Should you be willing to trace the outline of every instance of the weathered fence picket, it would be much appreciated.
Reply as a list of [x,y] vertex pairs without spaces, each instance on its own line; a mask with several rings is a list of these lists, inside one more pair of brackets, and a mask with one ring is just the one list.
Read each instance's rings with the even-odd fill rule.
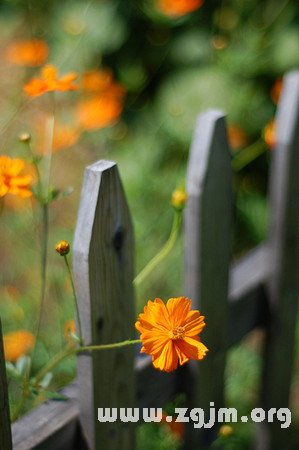
[[[187,175],[187,189],[188,199],[185,215],[185,294],[192,299],[194,308],[202,310],[207,318],[208,326],[201,335],[210,351],[203,364],[193,364],[199,371],[193,378],[192,406],[203,408],[207,418],[211,401],[216,408],[224,406],[224,374],[227,348],[228,332],[228,283],[231,241],[232,183],[231,157],[227,142],[226,129],[223,113],[219,111],[209,111],[199,117],[190,153]],[[199,442],[196,438],[193,448],[198,448]]]
[[[78,360],[78,381],[67,387],[65,391],[69,398],[67,402],[47,402],[12,425],[13,450],[81,450],[134,449],[135,428],[127,423],[117,422],[102,424],[97,421],[97,408],[110,407],[161,407],[179,391],[188,392],[189,406],[207,409],[213,401],[216,408],[223,405],[225,361],[228,348],[237,343],[250,331],[259,326],[266,330],[265,352],[260,403],[265,409],[287,407],[291,380],[294,348],[294,335],[299,287],[299,177],[299,72],[293,72],[286,77],[277,116],[278,128],[277,146],[274,151],[270,179],[270,200],[271,212],[269,234],[267,240],[234,264],[229,265],[232,203],[230,158],[226,137],[225,121],[221,112],[211,111],[200,116],[195,133],[190,156],[187,184],[189,198],[185,214],[185,289],[183,293],[193,299],[193,306],[202,310],[206,317],[207,327],[202,336],[210,351],[205,361],[188,365],[170,374],[165,374],[152,369],[151,358],[134,356],[134,348],[79,355]],[[86,344],[111,343],[134,337],[133,246],[133,235],[130,216],[115,162],[102,161],[86,168],[74,245],[74,272],[84,339]],[[287,449],[286,430],[274,424],[265,423],[257,435],[256,450]],[[0,338],[0,450],[11,450],[2,348]],[[186,447],[190,450],[199,447],[200,441],[208,447],[205,434],[198,436],[190,426]]]
[[[267,333],[262,394],[263,407],[266,409],[288,407],[294,355],[295,332],[299,291],[299,142],[299,72],[293,72],[285,77],[283,90],[277,113],[277,141],[272,160],[270,183],[270,197],[271,217],[268,242],[269,254],[268,264],[272,268],[269,277],[265,280],[268,293],[270,312],[270,319],[266,328]],[[264,425],[267,435],[263,437],[263,445],[272,450],[287,449],[286,430],[281,429],[279,423],[275,421]]]
[[[115,162],[102,161],[86,168],[74,243],[74,257],[73,261],[74,279],[77,295],[84,342],[89,345],[112,343],[134,338],[134,326],[135,308],[133,284],[133,253],[134,249],[132,224]],[[102,448],[106,450],[118,448],[132,450],[134,446],[134,423],[123,423],[119,420],[114,422],[102,423],[97,420],[97,407],[106,408],[135,407],[134,366],[134,347],[122,349],[115,349],[103,352],[94,352],[78,356],[78,379],[80,386],[80,418],[83,434],[91,450]]]
[[0,319],[0,449],[11,450],[12,448],[11,431],[9,413],[8,393],[7,386],[6,374],[4,354],[3,346],[2,333],[2,325]]

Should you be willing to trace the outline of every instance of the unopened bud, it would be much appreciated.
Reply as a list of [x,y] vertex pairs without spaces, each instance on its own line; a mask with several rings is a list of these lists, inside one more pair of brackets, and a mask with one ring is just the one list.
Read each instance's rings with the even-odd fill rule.
[[26,143],[30,142],[31,138],[31,136],[28,132],[24,132],[19,135],[19,141],[25,143]]
[[219,435],[223,437],[227,437],[232,435],[234,432],[233,427],[229,425],[222,425],[219,430]]
[[64,256],[68,254],[70,250],[70,245],[67,241],[63,240],[59,241],[61,242],[58,242],[55,248],[56,252],[60,254],[62,256]]
[[172,196],[171,203],[174,208],[178,210],[182,210],[185,206],[187,199],[187,194],[185,190],[181,188],[178,188],[173,191]]

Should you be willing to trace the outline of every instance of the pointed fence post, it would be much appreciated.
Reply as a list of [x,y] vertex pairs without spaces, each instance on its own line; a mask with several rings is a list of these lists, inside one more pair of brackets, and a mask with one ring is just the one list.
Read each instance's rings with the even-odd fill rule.
[[8,392],[7,385],[5,364],[3,344],[2,335],[2,330],[1,319],[0,322],[0,449],[7,450],[12,450],[12,442],[11,433],[10,418],[9,409]]
[[[193,366],[198,372],[193,376],[194,388],[192,407],[204,408],[206,421],[210,407],[210,402],[214,402],[215,409],[223,406],[224,376],[228,331],[227,327],[228,299],[228,282],[231,240],[232,187],[231,158],[227,141],[225,121],[222,111],[212,110],[199,116],[191,149],[187,175],[187,190],[188,198],[185,216],[185,293],[192,299],[194,308],[199,308],[206,318],[206,328],[202,334],[202,340],[210,350],[205,360]],[[206,433],[201,433],[202,446],[211,438]],[[191,443],[192,448],[198,448],[199,441]]]
[[[267,332],[264,366],[264,376],[262,389],[263,407],[267,410],[271,408],[284,408],[288,407],[294,355],[296,316],[299,293],[299,276],[298,272],[299,262],[299,71],[288,73],[284,80],[282,96],[279,104],[276,122],[277,136],[277,143],[274,149],[270,175],[270,201],[271,213],[268,243],[269,249],[269,263],[271,267],[271,275],[268,280],[267,285],[269,295],[271,312]],[[258,448],[265,450],[287,449],[287,430],[282,429],[278,420],[273,423],[263,423],[264,432],[260,434]]]
[[[116,164],[109,161],[100,161],[86,168],[74,241],[73,271],[85,344],[106,344],[134,338],[134,325],[135,309],[133,285],[133,253],[134,249],[132,225],[128,208]],[[134,424],[122,422],[118,419],[114,422],[100,423],[97,419],[97,408],[135,407],[134,370],[134,346],[126,348],[94,352],[78,356],[78,375],[80,411],[80,420],[84,437],[91,450],[102,449],[108,450],[113,449],[134,450]]]

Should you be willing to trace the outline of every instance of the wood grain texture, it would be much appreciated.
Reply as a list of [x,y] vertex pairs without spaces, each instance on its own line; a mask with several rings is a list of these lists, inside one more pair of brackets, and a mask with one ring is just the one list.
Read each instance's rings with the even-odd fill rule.
[[10,423],[10,416],[9,409],[8,392],[6,374],[4,354],[2,334],[2,330],[1,319],[0,321],[0,449],[11,450],[12,448],[11,428]]
[[[133,257],[134,247],[132,226],[129,212],[115,162],[101,161],[86,168],[75,235],[73,264],[74,280],[77,293],[84,340],[86,344],[101,344],[117,342],[134,337],[135,302],[132,282],[133,278]],[[134,347],[82,354],[78,358],[78,373],[80,408],[80,419],[83,433],[91,450],[102,448],[106,450],[113,449],[132,450],[134,446],[134,424],[120,422],[100,423],[97,419],[97,409],[108,407],[135,407],[134,368]]]
[[[267,339],[265,353],[264,375],[262,393],[264,408],[274,407],[279,408],[288,406],[293,364],[296,320],[299,290],[299,146],[299,71],[288,74],[284,79],[282,96],[280,101],[276,120],[277,126],[277,144],[273,152],[270,176],[270,196],[271,216],[268,242],[269,252],[269,263],[271,267],[271,273],[267,280],[267,287],[270,301],[271,315],[267,332]],[[281,448],[287,449],[287,431],[281,429],[278,422],[268,426],[268,444],[265,448],[273,450]]]
[[79,426],[79,416],[77,396],[78,389],[76,383],[73,383],[61,391],[63,394],[68,397],[68,401],[50,401],[31,411],[12,425],[13,443],[13,450],[86,450],[86,446],[84,446],[80,439]]
[[185,293],[192,299],[194,308],[199,308],[206,317],[207,326],[202,335],[202,340],[210,350],[208,355],[204,361],[197,364],[198,372],[194,380],[195,386],[194,405],[208,411],[212,400],[217,408],[223,405],[224,374],[228,337],[228,293],[231,227],[232,195],[232,187],[231,158],[227,142],[225,120],[222,112],[213,110],[201,115],[198,120],[193,141],[189,160],[187,178],[187,188],[188,198],[185,217]]

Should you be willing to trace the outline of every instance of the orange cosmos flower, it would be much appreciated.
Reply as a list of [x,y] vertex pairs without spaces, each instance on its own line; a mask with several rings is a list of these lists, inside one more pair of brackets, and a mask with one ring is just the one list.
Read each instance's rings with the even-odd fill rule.
[[202,6],[204,0],[157,0],[157,8],[164,14],[168,16],[177,17],[187,14],[194,11]]
[[54,130],[53,141],[53,150],[54,152],[71,147],[72,146],[77,142],[80,136],[80,131],[76,128],[70,125],[66,124],[55,124]]
[[235,125],[231,126],[229,126],[228,131],[228,139],[230,146],[232,150],[237,150],[245,146],[248,142],[248,137],[246,133],[245,133],[243,129]]
[[70,73],[58,79],[58,73],[56,68],[52,65],[45,65],[41,70],[41,79],[34,78],[27,83],[24,87],[25,93],[30,96],[39,96],[47,92],[54,91],[63,91],[76,90],[77,86],[72,83],[77,78],[77,74],[73,73]]
[[122,111],[122,105],[121,101],[117,98],[106,95],[95,97],[90,99],[84,100],[78,103],[76,110],[76,119],[79,125],[82,129],[89,130],[102,128],[113,125],[118,119]]
[[89,92],[100,92],[106,90],[110,86],[113,81],[113,73],[109,70],[92,70],[83,74],[81,82],[82,89]]
[[95,70],[89,71],[83,74],[81,83],[82,89],[88,92],[93,93],[100,93],[115,97],[119,97],[120,98],[124,96],[126,92],[123,86],[114,80],[112,71],[107,69],[101,70]]
[[38,66],[44,63],[48,56],[49,52],[48,45],[44,41],[36,39],[30,40],[22,40],[13,42],[7,47],[6,54],[6,59],[12,64],[34,67]]
[[177,422],[174,420],[170,421],[172,422],[167,422],[166,417],[167,419],[168,414],[164,412],[162,414],[162,419],[160,423],[160,424],[164,425],[172,432],[175,437],[176,438],[180,440],[183,439],[185,431],[185,424],[181,422]]
[[5,155],[1,155],[0,158],[0,197],[4,196],[8,193],[21,196],[22,197],[29,197],[33,194],[30,189],[30,184],[32,180],[32,175],[20,175],[25,166],[25,162],[20,159],[12,159]]
[[144,308],[144,312],[140,314],[135,325],[136,328],[141,334],[142,347],[141,352],[151,355],[154,367],[160,370],[168,372],[175,370],[178,366],[186,363],[189,359],[200,360],[204,358],[208,350],[206,346],[201,342],[198,336],[205,326],[204,317],[196,310],[191,310],[191,300],[184,297],[168,299],[166,306],[160,298],[156,298],[154,302],[150,300]]
[[271,150],[276,144],[276,124],[274,119],[271,119],[266,125],[263,131],[263,137],[266,143]]
[[35,342],[35,338],[31,332],[24,330],[14,331],[3,336],[4,351],[5,361],[15,362],[20,356],[25,355],[33,349]]

